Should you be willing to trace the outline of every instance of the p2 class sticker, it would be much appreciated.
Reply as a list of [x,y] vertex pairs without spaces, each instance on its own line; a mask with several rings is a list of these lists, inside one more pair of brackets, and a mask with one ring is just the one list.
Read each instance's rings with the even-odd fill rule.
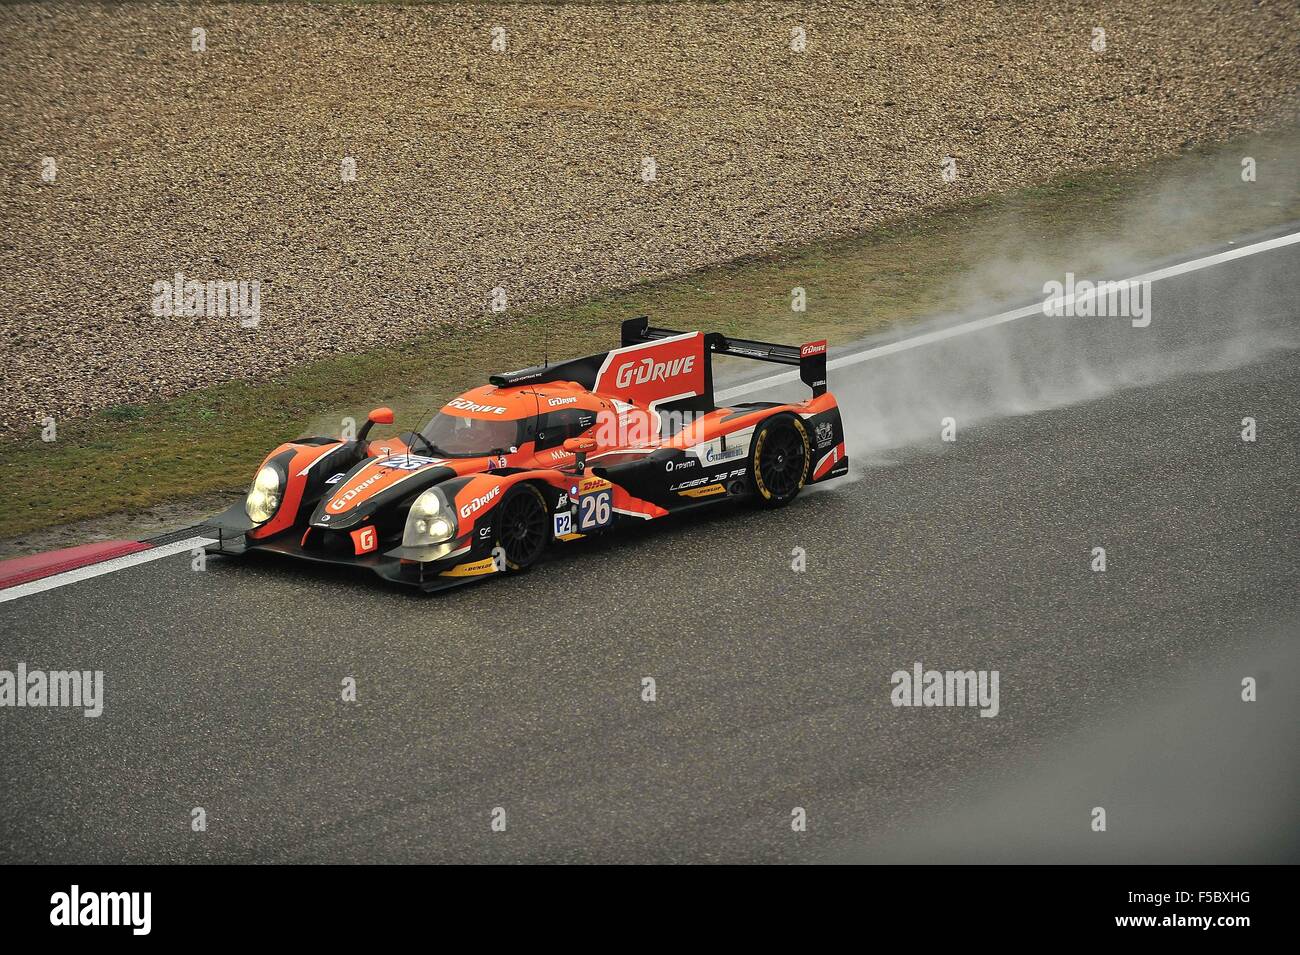
[[572,513],[567,510],[554,513],[554,537],[559,538],[572,533]]

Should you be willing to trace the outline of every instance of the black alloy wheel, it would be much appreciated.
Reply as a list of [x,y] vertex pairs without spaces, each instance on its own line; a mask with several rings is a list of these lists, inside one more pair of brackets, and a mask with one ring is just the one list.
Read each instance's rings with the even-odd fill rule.
[[542,494],[532,485],[520,484],[511,489],[498,508],[494,518],[497,530],[496,543],[504,552],[506,562],[510,570],[525,570],[539,559],[549,542],[549,512]]
[[765,421],[754,434],[751,467],[752,483],[761,502],[768,506],[781,506],[793,499],[806,483],[810,464],[810,444],[806,428],[801,420],[792,415],[784,414]]

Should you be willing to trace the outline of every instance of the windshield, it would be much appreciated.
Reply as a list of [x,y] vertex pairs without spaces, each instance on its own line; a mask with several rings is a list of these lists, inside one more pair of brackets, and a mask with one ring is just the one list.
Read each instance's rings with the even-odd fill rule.
[[520,420],[493,420],[454,416],[439,411],[420,432],[434,447],[436,453],[449,456],[483,456],[495,452],[508,452],[518,444]]

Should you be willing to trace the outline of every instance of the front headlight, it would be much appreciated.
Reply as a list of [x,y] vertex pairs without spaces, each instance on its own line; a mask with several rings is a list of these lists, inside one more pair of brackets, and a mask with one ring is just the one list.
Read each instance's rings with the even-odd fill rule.
[[422,546],[444,542],[453,538],[457,530],[457,522],[454,514],[437,488],[430,488],[417,497],[409,511],[403,537],[403,546]]
[[249,518],[259,524],[269,520],[279,507],[281,500],[281,477],[276,469],[268,465],[260,469],[246,498],[245,509]]

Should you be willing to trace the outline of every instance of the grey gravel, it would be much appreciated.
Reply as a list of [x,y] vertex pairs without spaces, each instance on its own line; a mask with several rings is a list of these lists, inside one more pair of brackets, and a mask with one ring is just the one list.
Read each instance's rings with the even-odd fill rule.
[[[504,287],[512,310],[572,299],[815,238],[853,233],[962,198],[1041,182],[1064,171],[1147,160],[1196,143],[1294,121],[1300,13],[1291,2],[1043,3],[883,3],[494,6],[47,4],[0,6],[0,434],[33,433],[41,416],[78,416],[110,404],[172,396],[215,381],[260,380],[296,363],[403,339],[483,315],[492,288]],[[189,278],[260,281],[261,324],[248,330],[231,318],[154,318],[150,287],[180,271]],[[491,52],[491,27],[507,29],[508,52]],[[191,52],[191,27],[206,29],[206,53]],[[356,158],[357,181],[341,182],[341,160]],[[806,28],[807,50],[791,51],[791,30]],[[1090,50],[1094,26],[1106,29],[1106,52]],[[656,159],[657,181],[641,181],[643,157]],[[955,156],[958,180],[944,182],[941,161]],[[58,163],[53,184],[39,177],[45,156]]]

